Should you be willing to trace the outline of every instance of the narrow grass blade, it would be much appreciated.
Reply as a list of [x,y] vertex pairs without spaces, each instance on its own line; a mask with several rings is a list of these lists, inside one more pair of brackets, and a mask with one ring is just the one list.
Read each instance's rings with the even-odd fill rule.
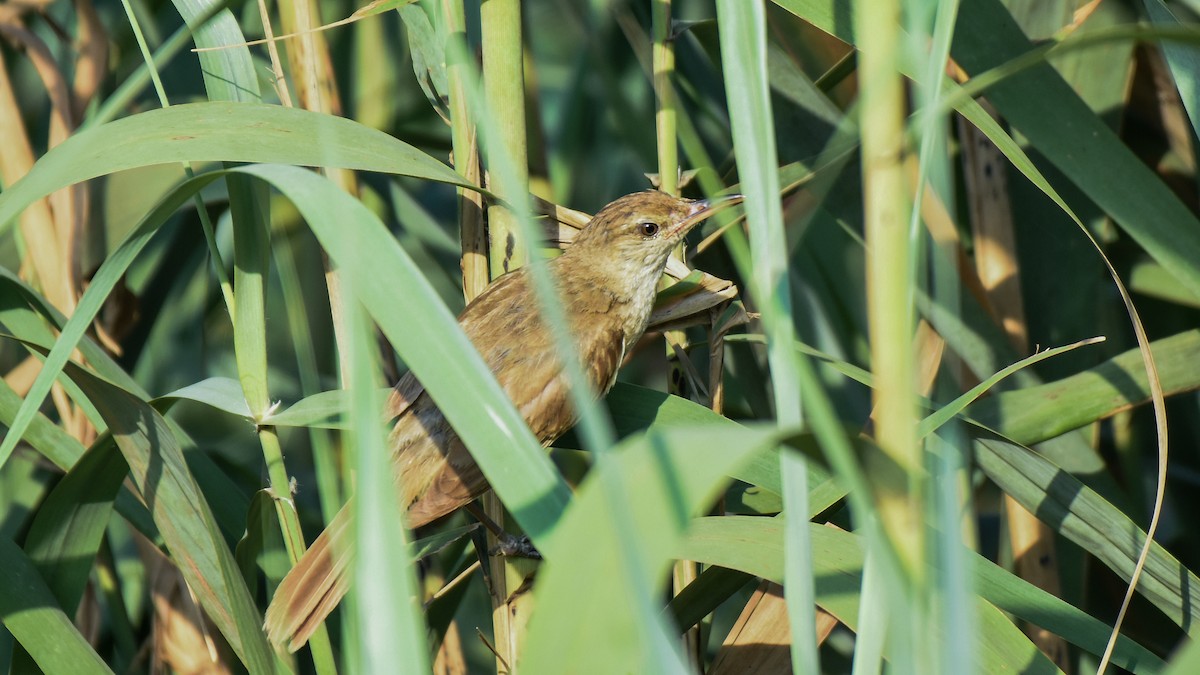
[[[782,211],[778,198],[780,190],[773,118],[767,76],[766,9],[763,3],[718,0],[718,27],[736,159],[746,199],[746,211],[751,237],[753,295],[761,307],[768,340],[767,347],[777,422],[788,427],[802,422],[800,379],[792,346],[795,340]],[[791,657],[794,672],[816,672],[819,668],[813,607],[811,550],[803,520],[797,518],[785,534],[789,562],[784,586],[791,632]],[[780,457],[785,509],[793,513],[807,513],[807,463],[783,452]]]
[[355,507],[355,578],[363,580],[351,590],[357,620],[353,623],[358,633],[356,665],[365,672],[381,672],[402,666],[405,671],[424,673],[430,669],[426,640],[427,629],[420,611],[420,599],[415,571],[408,556],[407,531],[402,518],[395,517],[397,496],[391,463],[393,459],[385,441],[384,421],[374,406],[374,390],[379,370],[377,359],[372,357],[374,349],[373,331],[359,305],[351,300],[355,287],[353,281],[346,286],[350,357],[353,372],[347,374],[353,403],[350,413],[352,445],[355,449],[359,479]]
[[[1151,397],[1140,350],[1132,349],[1093,368],[1056,381],[1004,392],[977,402],[966,409],[966,416],[1024,445],[1033,445],[1146,402]],[[1200,330],[1192,330],[1151,342],[1151,348],[1162,375],[1162,386],[1165,393],[1171,395],[1200,389]]]
[[1104,342],[1105,337],[1101,336],[1080,341],[1069,345],[1048,349],[1016,362],[996,373],[946,405],[942,407],[921,421],[918,426],[918,437],[923,438],[934,432],[957,415],[1002,380],[1015,372],[1038,362],[1083,346]]
[[71,184],[122,170],[158,164],[192,161],[267,162],[352,169],[405,175],[463,186],[463,179],[443,163],[392,136],[345,118],[265,104],[196,103],[145,112],[82,131],[46,153],[26,176],[0,195],[0,233],[30,202]]

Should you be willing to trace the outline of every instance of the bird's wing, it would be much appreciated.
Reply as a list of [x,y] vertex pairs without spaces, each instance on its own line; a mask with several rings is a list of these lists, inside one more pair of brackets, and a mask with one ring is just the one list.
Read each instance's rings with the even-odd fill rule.
[[[531,377],[522,376],[519,386],[524,395],[520,400],[513,398],[531,428],[544,444],[552,442],[572,427],[579,418],[571,400],[568,378],[556,361],[554,369],[537,369]],[[624,336],[617,326],[597,325],[575,335],[584,373],[596,395],[604,395],[612,385],[623,358],[624,350]]]
[[385,419],[393,420],[399,417],[411,408],[421,394],[425,391],[423,386],[411,371],[404,374],[389,394],[385,409]]
[[[574,424],[576,416],[570,403],[568,384],[559,362],[553,336],[541,320],[536,298],[525,273],[519,271],[500,278],[463,312],[459,320],[463,328],[537,437],[544,443],[552,442]],[[574,327],[573,334],[585,373],[596,390],[603,394],[610,387],[624,354],[623,333],[613,322],[596,321]]]

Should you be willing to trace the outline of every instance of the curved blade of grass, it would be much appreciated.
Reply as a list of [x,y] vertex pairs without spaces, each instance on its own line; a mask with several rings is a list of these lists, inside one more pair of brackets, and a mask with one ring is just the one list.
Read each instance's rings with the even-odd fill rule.
[[282,535],[275,512],[275,501],[270,490],[264,489],[255,492],[246,511],[246,530],[234,548],[234,556],[251,596],[258,596],[258,581],[257,568],[262,568],[270,588],[275,588],[291,567],[283,551]]
[[[780,190],[774,128],[767,73],[766,6],[762,3],[736,0],[717,0],[721,54],[737,165],[746,198],[745,207],[751,238],[753,296],[759,304],[768,339],[767,351],[777,423],[788,427],[801,424],[803,416],[801,405],[801,379],[792,346],[795,340],[782,209],[778,197]],[[814,603],[811,552],[804,520],[796,519],[786,535],[788,564],[784,589],[791,632],[791,661],[796,672],[817,672],[819,666],[814,618],[811,608]],[[808,464],[790,453],[779,454],[785,510],[795,513],[807,513]]]
[[[1037,444],[1148,401],[1151,395],[1139,348],[1131,349],[1093,368],[1056,381],[1000,393],[971,405],[965,412],[967,417],[1024,445]],[[1163,389],[1167,396],[1200,389],[1200,330],[1191,330],[1150,343],[1155,360],[1161,368]]]
[[[62,332],[67,322],[67,318],[36,291],[5,267],[0,266],[0,293],[15,292],[19,294],[22,302],[39,315],[56,330]],[[142,387],[102,348],[89,337],[85,335],[76,346],[97,373],[138,396],[148,396]],[[49,349],[49,340],[39,340],[37,335],[16,334],[18,338]]]
[[[127,237],[122,243],[103,263],[79,301],[73,314],[63,327],[60,336],[48,356],[0,446],[0,468],[5,463],[69,358],[102,306],[104,301],[130,264],[165,220],[200,187],[212,182],[218,176],[210,174],[193,180],[196,190],[176,190],[165,197]],[[10,195],[11,191],[0,195],[0,200]]]
[[[440,162],[387,135],[342,118],[273,106],[222,103],[185,105],[146,113],[81,132],[46,154],[20,182],[0,195],[0,230],[30,202],[66,185],[124,168],[176,161],[214,160],[249,161],[264,158],[310,164],[385,171],[461,184],[457,174]],[[26,399],[9,434],[0,445],[0,467],[4,463],[48,391],[52,381],[118,279],[163,220],[182,204],[178,191],[167,196],[103,264],[79,304]],[[302,135],[320,143],[295,143],[295,138]]]
[[0,586],[0,618],[16,640],[32,657],[42,671],[52,673],[113,673],[75,627],[72,621],[60,608],[54,594],[45,584],[34,565],[21,549],[6,537],[0,537],[0,568],[5,569],[5,583]]
[[275,669],[276,661],[261,629],[262,620],[212,514],[205,496],[192,476],[174,435],[164,419],[145,401],[69,362],[64,370],[92,400],[107,422],[113,438],[128,464],[137,485],[152,514],[176,564],[206,612],[228,641],[233,650],[252,672],[269,672]]
[[[723,477],[755,453],[769,448],[779,440],[779,433],[771,429],[705,425],[637,435],[612,450],[609,461],[597,465],[581,487],[569,511],[563,517],[559,555],[549,559],[539,575],[536,589],[538,608],[530,623],[522,667],[530,672],[560,672],[578,670],[601,672],[656,672],[645,667],[657,663],[652,655],[654,636],[641,633],[628,617],[629,607],[642,600],[629,597],[640,586],[625,577],[634,569],[645,575],[645,587],[661,590],[666,582],[665,573],[693,513],[704,507],[715,495]],[[636,515],[629,529],[617,530],[613,525],[611,494],[602,486],[602,471],[619,472],[626,487],[630,512]],[[636,568],[626,564],[623,555],[635,556]],[[579,607],[589,607],[587,615],[579,615]],[[578,620],[562,621],[568,615]]]
[[[84,446],[60,427],[39,412],[31,420],[24,437],[24,441],[61,469],[69,470],[85,452]],[[24,400],[0,378],[0,424],[10,428]]]
[[[1108,637],[1108,626],[1081,610],[1023,580],[975,553],[967,552],[967,559],[980,597],[997,608],[1052,631],[1084,649],[1100,654]],[[728,516],[697,518],[677,556],[697,556],[698,560],[774,580],[782,577],[781,524],[774,518]],[[864,554],[862,537],[828,526],[810,524],[814,546],[814,561],[818,571],[818,594],[823,607],[832,612],[831,607],[852,608],[859,583]],[[1162,666],[1162,660],[1132,640],[1121,637],[1116,664],[1135,672],[1157,672]],[[1004,657],[1002,642],[993,646],[991,668],[980,661],[981,672],[1008,672],[1021,660]],[[844,615],[851,629],[857,624],[857,609]],[[1011,621],[1008,626],[1002,641],[1016,640]],[[987,643],[989,631],[980,632],[980,644]],[[843,614],[833,612],[842,620]]]
[[197,47],[227,47],[218,51],[199,53],[199,60],[207,95],[212,101],[257,102],[261,100],[258,78],[249,50],[243,45],[246,39],[230,9],[218,9],[222,4],[221,0],[172,0],[174,6],[191,29]]
[[218,161],[243,162],[266,162],[341,168],[397,174],[465,186],[463,179],[445,164],[385,133],[344,118],[280,106],[246,103],[196,103],[145,112],[81,131],[45,154],[25,177],[0,195],[0,233],[31,202],[71,184],[122,170],[164,163]]
[[961,412],[999,382],[1010,375],[1024,368],[1046,359],[1086,345],[1096,344],[1106,339],[1102,336],[1087,339],[1065,346],[1048,349],[1016,362],[1001,370],[920,421],[918,428],[918,436],[922,439],[935,431]]

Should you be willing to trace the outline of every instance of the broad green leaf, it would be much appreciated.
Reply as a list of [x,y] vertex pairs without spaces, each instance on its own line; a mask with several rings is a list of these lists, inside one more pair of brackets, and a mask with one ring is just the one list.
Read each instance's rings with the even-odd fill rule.
[[112,512],[114,502],[129,471],[128,466],[109,435],[105,434],[81,457],[54,488],[38,510],[25,541],[25,550],[55,595],[60,606],[73,614],[82,595]]
[[[1070,539],[1096,557],[1125,580],[1129,579],[1146,537],[1146,533],[1122,512],[1082,483],[1038,454],[999,437],[981,436],[975,444],[975,461],[990,479],[1032,513],[1056,531]],[[1152,547],[1137,587],[1138,591],[1181,627],[1191,631],[1196,625],[1195,607],[1200,606],[1200,579],[1156,542]]]
[[204,404],[232,415],[249,419],[252,415],[239,382],[226,377],[212,377],[156,398],[153,402],[176,400],[188,400]]
[[49,673],[113,673],[92,648],[60,607],[54,594],[46,585],[34,565],[20,548],[7,538],[0,537],[0,568],[4,569],[5,581],[0,587],[0,618],[19,644],[29,653],[42,671]]
[[[1025,660],[1014,657],[1018,653],[1029,653],[1029,647],[1009,620],[998,614],[988,618],[996,608],[1048,629],[1085,649],[1101,653],[1108,638],[1108,626],[1078,609],[1016,577],[977,554],[968,553],[968,560],[981,600],[977,607],[987,623],[981,622],[978,644],[982,646],[980,665],[982,672],[1006,672]],[[781,518],[736,517],[706,517],[697,519],[677,555],[777,581],[782,578]],[[860,586],[864,551],[861,537],[830,526],[810,524],[813,541],[819,604],[853,629],[858,623],[856,591]],[[1128,638],[1122,637],[1117,650],[1120,666],[1139,672],[1156,672],[1162,665],[1161,660]],[[1007,655],[1005,649],[1016,649]]]
[[[1140,351],[1132,349],[1094,368],[1060,380],[1001,393],[976,403],[966,410],[966,416],[996,430],[1024,445],[1036,444],[1147,401],[1150,395]],[[1200,330],[1192,330],[1152,342],[1151,349],[1158,366],[1164,393],[1171,395],[1200,388]]]
[[[608,459],[594,467],[563,519],[561,536],[538,577],[536,592],[538,611],[531,620],[521,667],[531,672],[593,671],[598,672],[647,672],[645,666],[658,662],[651,651],[658,637],[639,632],[638,623],[628,619],[629,606],[646,599],[630,597],[643,584],[655,598],[692,515],[714,498],[723,478],[753,454],[769,448],[780,440],[777,430],[705,425],[637,435],[620,443]],[[634,517],[630,528],[619,530],[614,525],[612,499],[623,498]],[[619,496],[606,486],[603,472],[618,473],[623,489]],[[585,616],[578,613],[580,606],[589,608]],[[645,574],[640,581],[630,575]],[[567,616],[577,617],[571,621],[560,620]]]
[[66,372],[92,400],[105,418],[114,439],[130,468],[134,481],[148,506],[174,560],[202,606],[242,661],[253,672],[271,672],[276,662],[261,629],[261,617],[239,572],[237,565],[216,524],[206,498],[190,472],[174,435],[164,419],[149,405],[135,396],[73,364],[67,364]]
[[455,428],[492,486],[538,547],[548,558],[557,550],[551,541],[562,532],[554,526],[570,498],[569,490],[518,413],[450,313],[395,240],[374,214],[325,178],[298,167],[256,165],[236,170],[265,179],[294,203],[359,300]]

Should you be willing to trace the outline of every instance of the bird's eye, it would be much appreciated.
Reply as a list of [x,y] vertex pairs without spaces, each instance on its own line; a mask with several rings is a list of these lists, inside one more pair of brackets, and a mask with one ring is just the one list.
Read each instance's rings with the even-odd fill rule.
[[655,237],[660,231],[660,225],[653,222],[643,222],[638,224],[638,230],[640,234],[646,237]]

